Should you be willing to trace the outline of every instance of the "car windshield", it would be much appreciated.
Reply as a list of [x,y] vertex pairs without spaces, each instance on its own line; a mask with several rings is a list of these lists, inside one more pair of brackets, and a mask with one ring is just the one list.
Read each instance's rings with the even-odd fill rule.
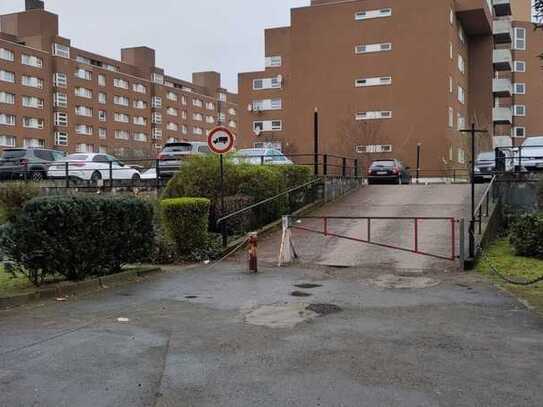
[[180,143],[178,144],[174,144],[168,145],[164,147],[163,152],[188,152],[192,151],[192,145],[188,143]]
[[543,147],[543,138],[539,137],[535,137],[533,138],[529,138],[524,141],[523,146],[534,146]]
[[253,156],[255,157],[260,156],[264,156],[268,155],[266,150],[262,149],[253,149],[249,150],[241,150],[235,155],[249,157]]
[[477,160],[482,161],[494,161],[495,159],[495,153],[493,152],[487,152],[479,154]]
[[376,161],[372,163],[371,167],[384,167],[391,168],[395,166],[395,162],[394,161],[390,161],[386,160],[388,161]]
[[71,161],[87,161],[89,160],[89,156],[84,154],[74,154],[72,155],[68,155],[66,158],[66,160]]
[[3,153],[1,158],[4,159],[8,160],[9,159],[19,158],[24,156],[26,152],[25,150],[5,150]]

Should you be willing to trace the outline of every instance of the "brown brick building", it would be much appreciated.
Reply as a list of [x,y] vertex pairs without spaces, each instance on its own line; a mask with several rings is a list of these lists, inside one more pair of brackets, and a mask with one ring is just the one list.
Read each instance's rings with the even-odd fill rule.
[[73,47],[70,40],[58,35],[58,16],[44,10],[42,1],[28,0],[25,12],[0,16],[0,147],[42,146],[69,151],[105,151],[125,157],[153,156],[165,142],[176,140],[204,140],[208,131],[220,122],[236,132],[238,124],[237,95],[227,92],[221,85],[220,73],[215,72],[193,73],[192,83],[167,76],[163,69],[156,67],[154,50],[146,47],[122,49],[120,62]]
[[[513,23],[529,27],[530,0],[311,0],[311,6],[293,9],[291,13],[291,26],[269,29],[265,33],[266,69],[259,72],[239,74],[240,124],[240,142],[245,147],[273,144],[287,153],[309,153],[313,151],[313,111],[317,107],[320,118],[320,151],[332,154],[346,154],[360,157],[363,162],[382,157],[398,157],[414,168],[417,144],[421,144],[423,168],[434,170],[462,167],[468,163],[468,137],[458,132],[474,122],[478,128],[489,129],[489,135],[479,137],[480,149],[492,149],[493,135],[511,135],[512,128],[521,124],[499,121],[502,110],[492,108],[507,106],[505,93],[497,93],[493,79],[510,77],[512,30],[509,41],[497,31],[501,23],[512,24],[512,13],[525,22]],[[543,50],[542,45],[525,57],[532,65],[527,67],[536,75],[538,60],[533,56]],[[532,96],[542,95],[534,84]],[[542,36],[540,31],[531,35]]]

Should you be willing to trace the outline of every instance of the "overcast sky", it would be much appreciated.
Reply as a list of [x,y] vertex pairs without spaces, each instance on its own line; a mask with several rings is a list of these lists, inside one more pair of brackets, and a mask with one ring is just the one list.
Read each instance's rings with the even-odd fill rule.
[[[237,73],[262,69],[264,64],[264,28],[290,25],[290,8],[309,5],[310,0],[45,0],[46,9],[60,15],[60,35],[71,39],[73,46],[120,60],[120,48],[144,45],[156,49],[157,65],[165,69],[167,74],[191,81],[191,75],[194,71],[217,70],[223,75],[223,84],[230,90],[237,90]],[[24,0],[0,0],[0,15],[24,10]]]

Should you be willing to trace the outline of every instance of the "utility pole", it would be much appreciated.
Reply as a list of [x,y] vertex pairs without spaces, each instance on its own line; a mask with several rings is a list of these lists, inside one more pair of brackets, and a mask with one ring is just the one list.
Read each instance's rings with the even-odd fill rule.
[[469,254],[471,258],[475,258],[475,225],[476,221],[475,206],[475,171],[476,149],[476,134],[481,133],[488,133],[488,130],[476,129],[475,123],[472,123],[471,129],[460,130],[461,133],[470,133],[471,137],[471,169],[470,173],[471,189],[471,218],[469,232]]
[[319,108],[315,107],[314,112],[314,175],[317,176],[319,175],[319,116],[318,109]]
[[416,173],[416,181],[417,185],[419,183],[420,171],[420,159],[421,147],[421,143],[417,143],[417,154]]

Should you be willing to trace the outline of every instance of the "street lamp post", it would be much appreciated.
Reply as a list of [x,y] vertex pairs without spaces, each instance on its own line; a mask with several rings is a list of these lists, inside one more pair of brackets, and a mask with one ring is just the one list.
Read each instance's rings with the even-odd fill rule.
[[420,168],[420,159],[421,147],[421,143],[417,143],[417,155],[416,174],[416,183],[419,184]]

